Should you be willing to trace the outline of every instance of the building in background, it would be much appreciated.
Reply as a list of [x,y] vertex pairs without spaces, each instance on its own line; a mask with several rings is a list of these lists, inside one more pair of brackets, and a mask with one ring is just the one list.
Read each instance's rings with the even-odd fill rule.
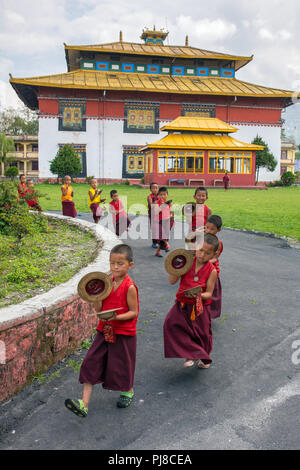
[[231,187],[255,187],[255,152],[264,147],[239,141],[229,135],[239,130],[216,118],[192,117],[186,116],[177,118],[169,124],[165,125],[161,130],[167,131],[168,135],[157,141],[149,144],[141,150],[145,153],[145,183],[149,184],[155,182],[162,186],[169,186],[175,183],[185,186],[223,186],[223,177],[226,171],[230,176]]
[[[54,75],[28,78],[10,78],[10,82],[18,95],[27,106],[39,112],[39,157],[40,179],[53,177],[49,169],[49,164],[61,146],[68,144],[74,147],[82,161],[82,174],[78,177],[93,176],[104,182],[115,182],[140,179],[145,172],[145,160],[139,149],[154,140],[155,133],[159,139],[160,128],[181,116],[215,117],[237,128],[236,139],[250,143],[258,134],[267,144],[279,163],[281,147],[280,131],[282,126],[281,111],[292,104],[293,92],[249,83],[238,79],[238,71],[254,58],[210,51],[189,46],[187,37],[184,46],[164,45],[168,32],[144,29],[141,38],[143,43],[124,42],[122,33],[118,42],[96,45],[64,45],[68,72]],[[267,181],[279,179],[280,169],[278,164],[276,170],[271,173],[265,170],[260,171],[260,180]]]
[[288,171],[292,172],[293,174],[295,171],[295,146],[294,142],[282,142],[281,145],[281,151],[280,170],[280,174],[284,173]]
[[[25,176],[34,178],[38,179],[39,175],[39,167],[38,144],[38,136],[14,136],[10,135],[6,137],[12,138],[14,142],[15,148],[15,152],[12,153],[8,153],[7,157],[13,157],[14,161],[8,164],[11,166],[16,166],[19,171],[19,175],[24,174]],[[4,176],[4,166],[1,162],[1,176]]]

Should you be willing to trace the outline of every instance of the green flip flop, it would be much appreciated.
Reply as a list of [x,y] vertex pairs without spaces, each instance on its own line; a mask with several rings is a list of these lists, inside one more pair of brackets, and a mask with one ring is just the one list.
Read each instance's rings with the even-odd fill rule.
[[88,412],[88,408],[85,408],[82,400],[80,399],[66,399],[65,402],[65,406],[71,411],[75,414],[80,417],[86,417]]
[[131,392],[122,392],[117,403],[117,407],[122,408],[126,408],[130,405],[132,401],[134,396],[134,392],[130,393]]

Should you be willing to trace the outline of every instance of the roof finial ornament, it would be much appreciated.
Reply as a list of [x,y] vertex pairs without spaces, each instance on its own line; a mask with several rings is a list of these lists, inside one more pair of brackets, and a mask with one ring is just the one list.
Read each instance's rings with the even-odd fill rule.
[[185,40],[185,46],[188,46],[189,44],[188,35],[186,35]]
[[120,31],[119,36],[119,41],[122,42],[123,42],[123,35],[122,31]]

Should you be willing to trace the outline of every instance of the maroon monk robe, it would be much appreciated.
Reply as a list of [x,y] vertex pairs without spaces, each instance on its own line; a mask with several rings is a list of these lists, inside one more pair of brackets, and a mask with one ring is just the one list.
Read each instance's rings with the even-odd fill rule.
[[213,340],[211,327],[210,308],[210,300],[203,300],[203,312],[199,314],[196,307],[196,299],[186,297],[183,291],[192,287],[201,286],[202,292],[205,292],[207,280],[214,269],[213,263],[207,262],[195,275],[196,257],[192,267],[185,275],[181,277],[179,289],[176,296],[177,300],[165,319],[164,326],[164,349],[166,358],[200,359],[206,364],[211,363],[210,353],[213,345]]
[[65,216],[73,217],[74,219],[77,215],[77,212],[75,208],[75,205],[73,201],[62,201],[62,214]]

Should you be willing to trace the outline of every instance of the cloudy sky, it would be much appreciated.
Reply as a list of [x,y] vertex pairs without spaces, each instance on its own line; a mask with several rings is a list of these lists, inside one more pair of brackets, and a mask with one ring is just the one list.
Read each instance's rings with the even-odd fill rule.
[[184,45],[186,33],[189,37],[189,44],[196,47],[248,56],[254,54],[254,60],[238,72],[237,78],[254,83],[273,87],[300,91],[300,2],[296,0],[202,0],[123,0],[0,0],[0,106],[17,106],[18,99],[8,82],[10,73],[15,77],[29,77],[66,72],[66,66],[63,43],[71,44],[94,44],[118,41],[120,30],[123,30],[123,41],[141,42],[140,35],[143,27],[167,28],[169,32],[168,43],[175,45]]

